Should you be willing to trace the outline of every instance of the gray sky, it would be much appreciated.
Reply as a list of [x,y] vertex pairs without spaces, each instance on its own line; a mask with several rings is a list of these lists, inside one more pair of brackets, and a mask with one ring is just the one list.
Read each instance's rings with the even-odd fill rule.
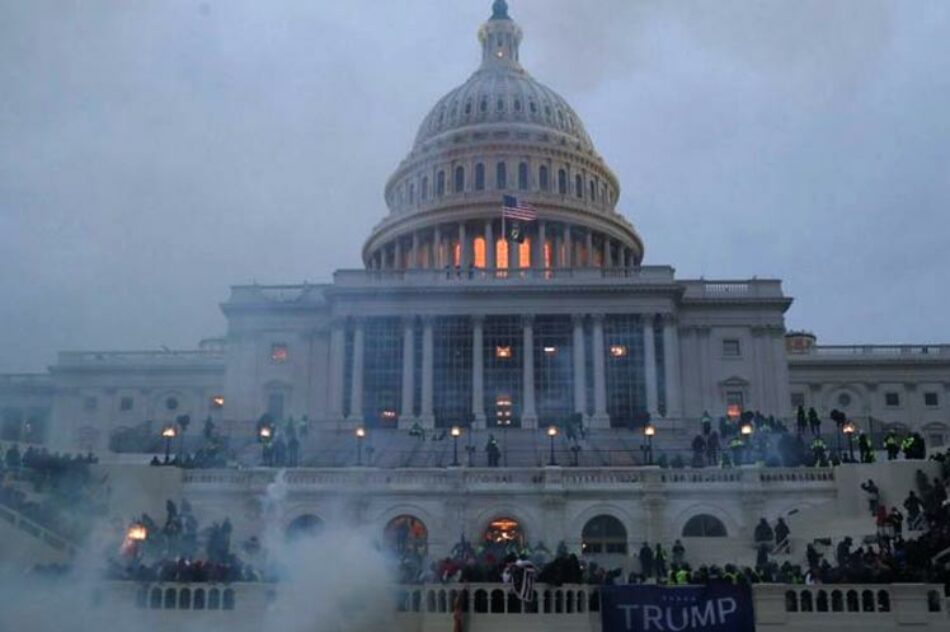
[[[218,307],[232,284],[322,282],[337,268],[357,267],[363,240],[385,213],[382,185],[409,149],[422,117],[441,95],[465,80],[479,62],[476,28],[491,12],[488,0],[0,0],[0,371],[42,371],[60,349],[187,348],[226,329]],[[812,330],[826,343],[946,342],[950,207],[950,3],[945,0],[584,0],[510,0],[512,14],[525,30],[522,59],[533,75],[559,92],[574,106],[624,187],[620,206],[647,242],[647,264],[673,264],[681,277],[780,277],[795,300],[787,324]]]

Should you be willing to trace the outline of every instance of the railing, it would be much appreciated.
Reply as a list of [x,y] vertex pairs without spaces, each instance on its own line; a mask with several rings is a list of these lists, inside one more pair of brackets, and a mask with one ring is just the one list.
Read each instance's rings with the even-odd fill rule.
[[410,286],[455,285],[462,283],[478,284],[514,283],[540,280],[570,284],[579,282],[592,283],[623,280],[635,283],[674,283],[673,268],[656,266],[652,267],[603,269],[599,268],[575,268],[521,269],[517,270],[449,267],[442,269],[388,270],[339,270],[334,275],[336,287],[349,288],[370,287],[380,285],[402,284]]
[[70,555],[75,554],[75,547],[65,539],[55,534],[44,527],[33,521],[14,509],[0,503],[0,520],[8,523],[25,533],[34,538],[42,541],[55,549]]
[[487,468],[379,470],[368,468],[336,468],[332,469],[250,470],[193,470],[184,472],[184,484],[192,485],[228,486],[242,488],[263,488],[275,481],[280,473],[288,486],[337,489],[343,486],[392,490],[401,488],[451,491],[457,489],[476,489],[485,486],[495,490],[514,489],[615,489],[619,487],[633,491],[644,488],[704,486],[711,484],[746,489],[753,487],[778,490],[785,487],[832,491],[835,483],[834,470],[830,468],[718,469],[661,470],[657,468]]
[[785,298],[781,286],[781,280],[742,280],[740,281],[690,281],[682,282],[686,289],[684,298],[691,299],[711,299],[720,300],[757,298],[780,299]]
[[60,352],[58,358],[58,366],[71,367],[126,365],[137,365],[141,364],[158,365],[215,364],[222,364],[225,356],[222,352],[215,350],[192,350],[188,351],[143,351],[121,352]]
[[810,355],[844,357],[864,357],[868,356],[898,358],[910,356],[923,357],[950,357],[950,345],[828,345],[814,346],[798,355]]
[[[888,630],[898,623],[908,625],[942,625],[946,607],[940,586],[919,584],[834,585],[812,586],[772,584],[753,585],[753,596],[757,619],[763,624],[791,624],[801,620],[815,622],[829,616],[828,622],[863,621],[862,626]],[[489,617],[539,618],[541,622],[555,616],[567,626],[576,621],[580,628],[600,611],[600,588],[590,585],[536,586],[524,602],[514,593],[508,584],[440,584],[393,586],[392,592],[394,608],[399,615],[447,617],[457,611],[470,618]],[[280,600],[280,586],[273,584],[205,584],[157,583],[134,586],[119,582],[112,584],[115,594],[133,600],[138,610],[236,612],[244,615],[258,614]]]
[[51,378],[48,374],[0,374],[0,388],[26,388],[51,389],[53,385]]

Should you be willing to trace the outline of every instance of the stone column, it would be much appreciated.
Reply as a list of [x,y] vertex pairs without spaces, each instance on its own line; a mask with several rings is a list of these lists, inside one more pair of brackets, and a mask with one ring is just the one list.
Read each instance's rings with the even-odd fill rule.
[[423,340],[422,379],[421,395],[422,399],[420,411],[421,415],[420,422],[424,428],[434,428],[435,422],[433,404],[434,349],[433,330],[433,319],[429,317],[424,317]]
[[358,424],[363,423],[363,375],[364,353],[364,335],[365,323],[363,319],[356,319],[355,323],[351,383],[351,395],[349,420]]
[[414,230],[411,237],[410,259],[408,269],[416,269],[418,266],[419,250],[418,233]]
[[654,314],[643,314],[644,362],[646,388],[647,410],[653,420],[659,418],[658,405],[658,393],[656,363],[656,353],[654,327]]
[[604,257],[604,267],[608,269],[614,268],[614,260],[612,247],[611,240],[606,235],[603,243]]
[[532,263],[533,267],[537,269],[544,269],[547,267],[545,261],[546,223],[542,220],[537,223],[537,230],[534,261]]
[[460,270],[465,271],[468,269],[471,259],[469,251],[469,247],[466,226],[464,222],[460,222],[458,228],[459,249],[460,253]]
[[571,227],[569,224],[564,227],[565,254],[564,267],[571,268],[575,266],[574,259],[574,245]]
[[584,327],[584,315],[576,314],[572,317],[573,325],[573,377],[574,411],[581,414],[585,419],[587,416],[586,391],[586,361]]
[[593,238],[593,230],[587,230],[586,237],[586,259],[584,263],[586,267],[594,267]]
[[506,234],[504,237],[508,246],[508,264],[509,272],[513,273],[519,269],[519,253],[518,251],[520,244],[508,238]]
[[664,320],[664,362],[666,394],[666,417],[673,419],[678,419],[682,417],[683,412],[681,391],[680,352],[679,335],[677,321],[673,315],[665,315]]
[[399,418],[399,427],[404,430],[411,427],[413,422],[414,396],[414,343],[414,318],[404,318],[403,326],[402,386],[401,407]]
[[343,421],[343,405],[345,361],[344,357],[345,337],[345,322],[341,319],[334,319],[331,324],[330,347],[330,356],[329,360],[330,366],[329,392],[328,396],[330,407],[330,413],[332,420],[338,423]]
[[442,235],[440,227],[436,226],[434,229],[432,249],[432,253],[433,269],[440,269],[445,266],[441,256],[441,249]]
[[594,415],[591,421],[591,428],[610,428],[610,420],[607,410],[605,366],[606,360],[604,338],[604,315],[599,314],[593,316],[593,338],[594,390],[594,402],[595,406]]
[[473,425],[474,429],[484,429],[486,425],[486,417],[484,405],[484,317],[475,315],[472,319],[473,338],[472,349],[473,370],[472,375],[472,399]]
[[487,220],[485,224],[484,236],[486,244],[486,269],[493,270],[497,267],[496,262],[496,247],[493,229],[493,220]]
[[522,428],[532,429],[537,428],[538,422],[535,401],[534,343],[533,332],[533,316],[527,314],[523,319],[523,405],[521,419]]
[[405,269],[402,266],[402,237],[397,237],[395,241],[394,250],[394,269],[399,270]]

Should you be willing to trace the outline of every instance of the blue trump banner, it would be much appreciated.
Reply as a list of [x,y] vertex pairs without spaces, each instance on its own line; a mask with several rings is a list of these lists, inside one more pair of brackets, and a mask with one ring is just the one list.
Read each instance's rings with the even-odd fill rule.
[[754,632],[755,627],[752,597],[748,586],[739,586],[724,582],[703,586],[666,587],[639,585],[605,587],[602,591],[602,612],[603,632]]

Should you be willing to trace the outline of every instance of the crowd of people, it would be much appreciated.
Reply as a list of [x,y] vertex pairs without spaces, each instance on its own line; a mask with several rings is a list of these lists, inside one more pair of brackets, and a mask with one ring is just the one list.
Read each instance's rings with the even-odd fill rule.
[[166,504],[166,519],[161,527],[149,514],[144,514],[130,525],[123,537],[118,554],[110,556],[105,573],[107,579],[120,581],[205,582],[257,582],[265,579],[262,573],[240,559],[232,550],[231,537],[234,529],[228,518],[205,529],[199,529],[199,524],[188,501],[182,499],[180,508],[170,499]]
[[18,445],[14,444],[4,450],[1,446],[0,473],[2,480],[0,487],[0,504],[13,509],[39,525],[75,543],[83,541],[96,518],[105,512],[104,481],[94,481],[89,466],[98,462],[92,454],[80,455],[53,453],[44,448],[30,446],[22,451]]

